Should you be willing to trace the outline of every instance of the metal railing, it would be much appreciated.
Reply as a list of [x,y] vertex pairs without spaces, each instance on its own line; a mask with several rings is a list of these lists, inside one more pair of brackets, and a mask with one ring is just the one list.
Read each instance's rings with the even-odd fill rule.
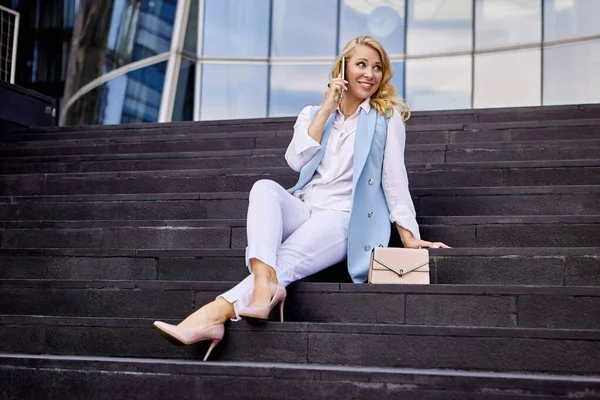
[[15,79],[17,51],[19,20],[20,14],[15,11],[2,6],[0,6],[0,80],[14,84]]

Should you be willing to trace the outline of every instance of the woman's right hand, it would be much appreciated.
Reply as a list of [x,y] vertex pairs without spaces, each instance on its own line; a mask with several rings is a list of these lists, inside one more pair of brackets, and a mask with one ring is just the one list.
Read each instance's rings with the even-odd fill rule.
[[329,115],[337,110],[342,90],[347,90],[347,86],[346,86],[348,82],[343,79],[340,72],[337,78],[332,79],[329,84],[328,90],[325,94],[322,110]]

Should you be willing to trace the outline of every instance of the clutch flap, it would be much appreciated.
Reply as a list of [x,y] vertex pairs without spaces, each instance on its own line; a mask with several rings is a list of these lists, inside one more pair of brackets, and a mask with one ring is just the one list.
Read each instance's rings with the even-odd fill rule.
[[378,247],[373,250],[373,261],[372,265],[374,270],[391,270],[401,276],[402,275],[421,268],[422,267],[428,267],[429,261],[428,249],[385,248],[381,247]]

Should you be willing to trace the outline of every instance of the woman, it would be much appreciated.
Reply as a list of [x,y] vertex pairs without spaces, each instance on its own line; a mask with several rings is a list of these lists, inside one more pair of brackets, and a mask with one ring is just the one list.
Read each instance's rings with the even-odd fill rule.
[[[421,240],[409,190],[404,158],[405,132],[404,122],[411,115],[407,106],[397,99],[397,91],[390,82],[392,71],[388,55],[378,41],[362,35],[347,44],[332,70],[332,78],[321,107],[306,107],[300,114],[294,127],[294,134],[285,156],[291,168],[301,173],[298,184],[288,191],[273,181],[263,180],[256,182],[250,193],[247,226],[248,246],[245,259],[251,274],[236,286],[189,316],[176,326],[157,321],[155,325],[167,338],[178,343],[189,344],[204,340],[212,341],[204,360],[224,335],[224,324],[227,319],[267,319],[272,308],[279,304],[282,323],[286,285],[322,270],[347,258],[349,273],[355,283],[366,281],[371,248],[378,245],[387,245],[390,234],[390,220],[394,222],[404,246],[408,248],[446,248],[446,244]],[[346,62],[346,77],[341,75],[343,58]]]

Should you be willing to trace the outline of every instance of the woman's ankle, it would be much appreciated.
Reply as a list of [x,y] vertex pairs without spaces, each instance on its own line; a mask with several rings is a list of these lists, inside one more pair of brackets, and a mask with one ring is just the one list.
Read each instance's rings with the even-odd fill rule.
[[252,268],[252,272],[256,279],[261,280],[265,280],[270,283],[278,284],[277,274],[274,268],[258,259],[254,258],[250,260]]
[[229,319],[234,319],[236,315],[233,305],[223,298],[219,298],[214,301],[205,305],[182,321],[179,326],[190,328],[207,328],[219,324],[223,324]]
[[229,319],[236,319],[236,315],[234,305],[221,296],[214,301],[215,305],[219,307],[220,313],[223,320],[223,323]]

